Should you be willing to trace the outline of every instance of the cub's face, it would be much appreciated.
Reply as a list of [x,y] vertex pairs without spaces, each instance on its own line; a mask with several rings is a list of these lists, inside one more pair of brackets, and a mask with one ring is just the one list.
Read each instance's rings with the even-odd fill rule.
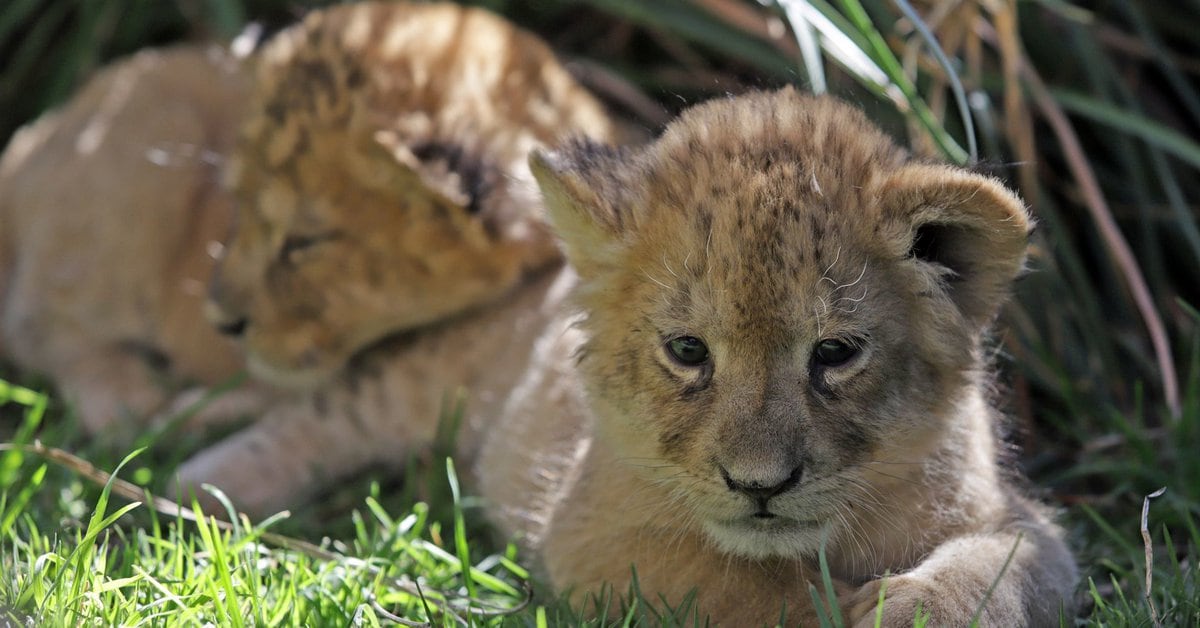
[[879,490],[916,472],[976,380],[979,338],[1023,261],[1028,222],[1022,204],[994,181],[947,167],[913,164],[857,112],[837,101],[808,98],[788,90],[711,103],[690,110],[647,149],[621,152],[583,144],[558,154],[536,154],[532,161],[554,222],[582,279],[578,295],[589,339],[579,361],[602,432],[624,461],[670,491],[710,536],[727,551],[748,556],[795,556],[816,550],[823,533],[879,502]]
[[510,211],[510,222],[497,224],[498,206],[523,201],[536,208],[496,172],[494,181],[473,181],[470,198],[451,198],[381,146],[354,141],[333,129],[308,129],[304,154],[291,156],[285,167],[271,168],[264,156],[242,152],[230,166],[240,204],[236,227],[227,242],[212,284],[210,316],[221,329],[243,336],[252,373],[280,385],[310,385],[338,371],[354,353],[390,333],[425,324],[497,297],[516,282],[525,268],[555,257],[547,239],[532,219]]

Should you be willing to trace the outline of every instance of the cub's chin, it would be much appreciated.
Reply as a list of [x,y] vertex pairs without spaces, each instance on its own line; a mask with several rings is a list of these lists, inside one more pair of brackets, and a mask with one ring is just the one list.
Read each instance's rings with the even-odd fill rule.
[[730,554],[756,559],[775,558],[796,559],[816,555],[824,539],[828,538],[829,523],[797,519],[781,515],[765,516],[761,514],[748,514],[740,518],[721,520],[707,520],[704,525],[705,530],[721,551]]
[[282,367],[274,364],[253,352],[249,352],[246,361],[248,370],[251,376],[270,385],[280,388],[294,390],[305,390],[315,388],[333,379],[339,369],[320,366],[298,368]]

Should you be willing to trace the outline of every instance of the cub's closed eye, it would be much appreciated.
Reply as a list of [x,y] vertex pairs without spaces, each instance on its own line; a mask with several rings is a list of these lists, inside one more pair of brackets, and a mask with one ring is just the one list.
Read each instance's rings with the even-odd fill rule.
[[839,339],[827,339],[819,341],[813,350],[813,360],[815,364],[826,367],[834,367],[842,365],[849,361],[859,353],[859,348],[855,344]]
[[684,366],[699,366],[705,364],[709,358],[709,349],[703,341],[693,336],[680,336],[668,340],[665,346],[668,354],[678,363]]
[[290,235],[285,238],[279,253],[280,259],[284,261],[290,261],[291,256],[304,250],[309,249],[315,246],[341,237],[341,233],[336,231],[332,231],[310,235]]

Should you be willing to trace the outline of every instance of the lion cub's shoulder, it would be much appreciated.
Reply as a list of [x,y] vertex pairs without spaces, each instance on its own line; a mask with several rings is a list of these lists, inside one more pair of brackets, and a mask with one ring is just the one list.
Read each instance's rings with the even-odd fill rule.
[[150,413],[163,399],[163,381],[217,381],[238,369],[237,351],[207,326],[200,311],[212,262],[207,244],[225,235],[234,207],[220,187],[219,166],[233,144],[250,87],[238,59],[216,46],[184,46],[140,52],[97,71],[72,99],[16,132],[0,159],[0,356],[20,368],[52,376],[89,429],[100,430],[122,415]]

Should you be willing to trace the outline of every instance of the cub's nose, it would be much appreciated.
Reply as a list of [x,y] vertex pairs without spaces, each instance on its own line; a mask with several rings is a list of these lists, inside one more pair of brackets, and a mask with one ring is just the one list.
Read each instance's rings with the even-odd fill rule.
[[249,319],[244,312],[244,299],[241,292],[226,282],[219,271],[214,273],[209,283],[208,297],[204,305],[205,315],[208,321],[222,334],[233,337],[239,337],[243,336],[249,323]]
[[768,476],[753,479],[735,478],[722,466],[718,465],[723,479],[729,490],[747,495],[762,507],[765,507],[767,500],[791,489],[798,484],[802,475],[802,465],[797,466],[781,479],[777,476],[773,478]]
[[229,312],[217,302],[211,299],[204,304],[205,315],[210,324],[220,333],[232,337],[241,337],[245,332],[249,322],[247,316],[240,316]]

